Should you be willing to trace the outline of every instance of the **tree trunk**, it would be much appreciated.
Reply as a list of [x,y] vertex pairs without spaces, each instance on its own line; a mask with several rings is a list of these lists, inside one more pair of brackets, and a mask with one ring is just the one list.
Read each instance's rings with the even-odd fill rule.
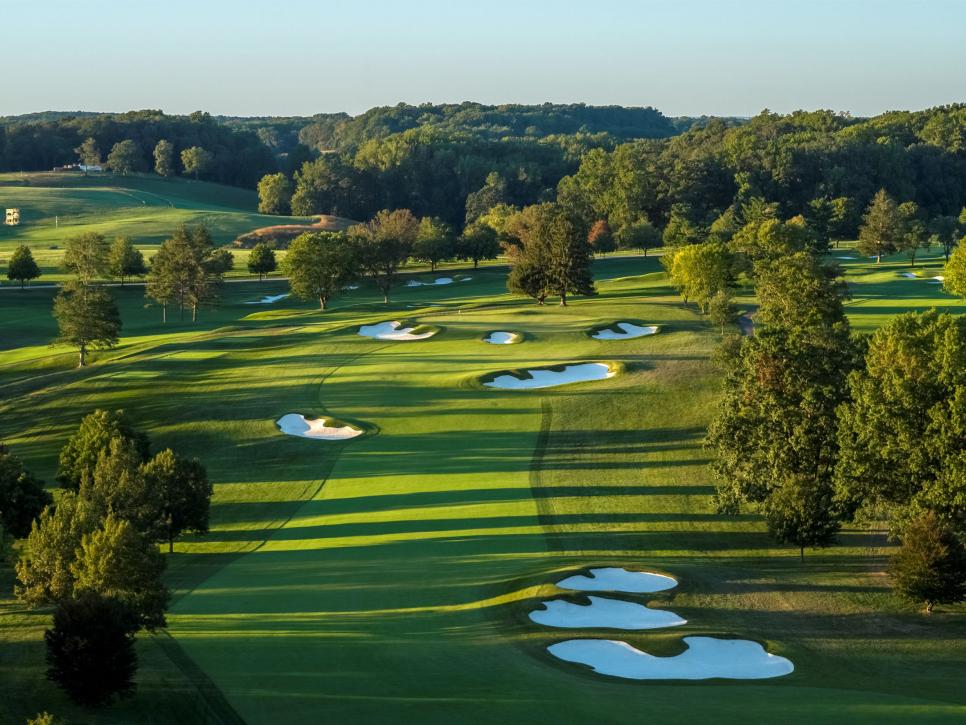
[[390,303],[390,298],[388,289],[384,289],[384,301],[385,305]]
[[78,368],[81,368],[85,366],[86,358],[86,345],[82,343],[79,347],[79,357]]
[[192,322],[195,323],[197,318],[197,305],[192,305]]
[[647,257],[647,249],[645,246],[643,249],[643,256],[646,257]]
[[319,299],[320,305],[320,311],[324,311],[326,308],[326,297],[320,295]]
[[925,611],[927,614],[931,614],[933,610],[934,604],[933,602],[927,602],[926,605]]
[[559,306],[567,306],[566,293],[567,292],[562,292],[560,297],[560,301]]
[[166,326],[166,306],[164,303],[162,306],[162,324]]
[[478,269],[478,267],[479,259],[475,259],[473,260],[474,264],[474,270]]
[[881,261],[881,252],[878,252],[876,256],[876,262],[878,265]]
[[173,554],[173,536],[170,532],[169,535],[168,539],[169,547],[169,554]]
[[804,546],[800,546],[800,561],[804,562]]

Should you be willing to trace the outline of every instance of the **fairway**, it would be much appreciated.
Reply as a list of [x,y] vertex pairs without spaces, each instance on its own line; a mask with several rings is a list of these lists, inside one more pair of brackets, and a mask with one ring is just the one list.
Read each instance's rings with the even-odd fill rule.
[[[61,442],[93,407],[124,408],[154,442],[202,458],[215,484],[210,535],[177,541],[167,577],[175,593],[166,634],[140,636],[139,694],[97,714],[99,722],[425,722],[673,722],[960,721],[966,714],[963,618],[941,611],[928,618],[897,604],[881,571],[890,549],[882,533],[847,526],[834,548],[805,554],[773,543],[757,515],[721,516],[711,508],[712,481],[702,441],[720,383],[712,355],[720,334],[673,293],[657,259],[623,257],[595,262],[599,296],[547,308],[505,294],[505,271],[481,268],[465,284],[400,287],[387,306],[369,282],[337,299],[325,314],[290,297],[254,307],[249,303],[288,291],[282,282],[230,284],[222,307],[203,311],[199,323],[159,324],[157,310],[144,310],[141,289],[117,290],[126,326],[121,345],[84,370],[73,370],[70,352],[46,347],[55,330],[48,311],[53,290],[4,293],[5,327],[15,338],[0,351],[0,437],[50,482]],[[601,630],[542,626],[528,615],[547,599],[588,605],[587,594],[554,586],[599,566],[671,575],[679,586],[618,597],[687,619],[680,627],[606,634],[651,654],[669,657],[685,652],[684,637],[745,638],[794,663],[794,673],[771,680],[653,683],[614,679],[550,656],[548,645],[601,634]],[[19,722],[45,706],[82,723],[86,717],[44,678],[42,633],[49,616],[5,599],[0,610],[0,721]],[[927,281],[902,278],[903,261],[848,263],[852,321],[866,331],[901,309],[963,306]],[[608,378],[538,390],[496,389],[482,384],[490,374],[601,361],[619,372]],[[316,440],[283,434],[275,422],[292,412],[366,432],[349,440]],[[359,327],[389,320],[438,330],[427,339],[379,340],[359,335]],[[660,334],[600,341],[591,335],[619,321],[654,325]],[[520,334],[524,344],[486,344],[494,330]]]

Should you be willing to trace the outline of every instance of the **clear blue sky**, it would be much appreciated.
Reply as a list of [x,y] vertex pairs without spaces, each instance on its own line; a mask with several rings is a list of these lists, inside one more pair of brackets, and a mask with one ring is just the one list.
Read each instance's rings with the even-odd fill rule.
[[766,107],[776,111],[827,108],[868,115],[891,109],[913,109],[966,100],[966,0],[474,0],[351,0],[4,0],[0,5],[0,116],[42,110],[124,110],[156,107],[175,114],[201,109],[219,114],[290,115],[347,110],[351,113],[399,102],[585,102],[591,104],[651,105],[670,115],[751,115]]

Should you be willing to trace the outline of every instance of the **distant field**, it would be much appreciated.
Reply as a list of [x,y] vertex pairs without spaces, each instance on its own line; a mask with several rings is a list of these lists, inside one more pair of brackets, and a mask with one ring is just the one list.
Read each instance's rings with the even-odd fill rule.
[[[26,174],[12,173],[0,174],[0,208],[16,207],[21,209],[21,224],[16,227],[0,226],[0,268],[4,267],[10,253],[19,243],[30,246],[45,275],[37,283],[59,281],[65,277],[59,268],[65,238],[78,233],[97,232],[111,238],[117,235],[127,235],[150,257],[154,248],[170,235],[179,224],[206,224],[218,244],[228,244],[240,235],[261,227],[285,223],[302,224],[311,222],[310,218],[269,216],[256,213],[257,197],[255,192],[221,185],[182,179],[164,179],[151,174],[120,177],[47,172]],[[236,255],[236,273],[243,273],[248,251],[240,250]]]

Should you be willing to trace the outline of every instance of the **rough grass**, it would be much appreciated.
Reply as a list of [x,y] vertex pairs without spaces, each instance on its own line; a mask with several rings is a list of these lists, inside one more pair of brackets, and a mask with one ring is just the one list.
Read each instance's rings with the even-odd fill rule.
[[[171,639],[142,637],[138,695],[96,715],[97,722],[400,722],[684,722],[954,722],[966,715],[963,610],[945,610],[927,618],[892,597],[882,572],[888,548],[880,533],[850,528],[835,548],[806,555],[771,543],[758,516],[722,517],[710,509],[711,483],[701,442],[715,399],[719,375],[710,362],[717,332],[672,295],[656,259],[616,259],[597,262],[600,296],[542,308],[504,294],[504,273],[477,269],[472,283],[399,289],[387,308],[369,285],[342,297],[324,314],[289,297],[266,309],[242,304],[282,285],[231,284],[222,308],[164,330],[137,290],[120,291],[126,328],[123,343],[86,371],[71,370],[71,352],[48,346],[50,289],[0,298],[0,320],[18,341],[0,351],[0,436],[41,475],[52,480],[58,449],[80,418],[96,406],[125,408],[156,444],[202,457],[216,485],[211,534],[178,541],[167,576],[177,595],[169,618]],[[643,599],[687,617],[687,627],[626,637],[632,644],[667,655],[680,650],[681,636],[699,634],[756,639],[797,665],[787,679],[756,683],[646,684],[601,678],[543,653],[552,641],[594,633],[540,628],[525,617],[563,575],[600,564],[652,568],[679,578],[679,588]],[[19,722],[45,707],[76,722],[93,721],[44,681],[42,635],[48,613],[29,612],[8,598],[0,603],[0,721]],[[522,394],[464,385],[491,372],[602,359],[626,366],[623,374],[598,382]],[[279,434],[273,421],[293,410],[373,423],[377,433],[332,446]],[[925,304],[929,297],[903,298],[902,278],[864,279],[859,268],[851,274],[867,302],[849,310],[866,330],[901,306]],[[404,345],[360,338],[357,326],[400,317],[445,329],[445,334]],[[618,319],[661,324],[661,335],[618,342],[590,340],[585,330]],[[527,345],[482,345],[479,338],[492,329],[523,331]],[[942,301],[937,285],[914,291]]]

